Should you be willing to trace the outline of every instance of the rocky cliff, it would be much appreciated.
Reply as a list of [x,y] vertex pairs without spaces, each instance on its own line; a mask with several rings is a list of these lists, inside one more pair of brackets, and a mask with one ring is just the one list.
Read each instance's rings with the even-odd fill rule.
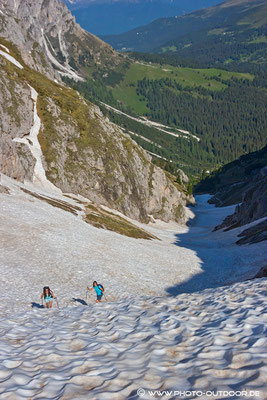
[[228,227],[228,229],[232,229],[236,227],[244,225],[257,220],[261,218],[267,217],[267,167],[264,167],[257,173],[253,177],[250,183],[247,183],[246,187],[243,188],[243,194],[240,190],[242,197],[241,203],[237,205],[234,214],[226,218],[223,222],[218,228]]
[[[0,171],[21,181],[26,180],[39,181],[39,184],[50,182],[62,191],[83,195],[98,204],[104,204],[140,221],[147,222],[150,215],[166,221],[175,220],[184,223],[186,219],[185,205],[193,201],[192,197],[188,196],[183,186],[175,184],[169,176],[151,163],[151,157],[116,126],[103,116],[98,108],[85,100],[75,91],[59,83],[56,77],[66,73],[76,74],[80,80],[80,72],[70,66],[70,49],[76,48],[75,55],[79,53],[78,35],[82,35],[82,42],[91,49],[92,44],[88,38],[92,39],[99,46],[98,53],[93,48],[94,62],[103,62],[104,53],[111,64],[117,62],[117,55],[110,48],[80,29],[64,5],[57,0],[18,1],[6,0],[0,4],[0,18],[2,25],[0,36],[0,64],[1,68],[0,85],[1,89],[0,96]],[[64,41],[58,44],[65,55],[61,65],[68,70],[59,68],[49,55],[49,32],[58,38],[65,37]],[[75,33],[75,38],[67,36],[70,31]],[[33,52],[38,48],[38,58]],[[41,59],[45,63],[40,66]],[[5,40],[9,35],[11,40]],[[102,45],[104,49],[101,54]]]
[[[225,166],[199,184],[196,188],[196,192],[201,192],[205,191],[214,195],[209,202],[220,207],[237,204],[234,214],[227,217],[220,225],[215,228],[217,230],[223,228],[227,230],[233,229],[267,217],[267,145],[262,150],[248,154]],[[267,239],[267,229],[266,220],[261,220],[258,224],[246,230],[239,235],[243,238],[236,243],[242,244],[258,242]]]
[[81,80],[90,75],[91,71],[96,69],[104,74],[121,64],[125,63],[125,59],[116,52],[108,45],[95,36],[84,30],[76,23],[74,18],[66,6],[59,0],[2,0],[0,4],[0,27],[1,37],[9,40],[17,46],[25,63],[32,68],[51,78],[55,78],[59,80],[64,76],[77,80]]

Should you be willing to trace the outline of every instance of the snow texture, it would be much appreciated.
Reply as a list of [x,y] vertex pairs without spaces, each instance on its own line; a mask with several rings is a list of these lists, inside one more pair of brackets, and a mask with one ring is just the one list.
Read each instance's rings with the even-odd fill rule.
[[[11,316],[0,320],[0,399],[18,400],[23,399],[72,399],[113,400],[138,399],[137,388],[143,388],[145,392],[143,399],[157,398],[149,395],[148,390],[199,391],[244,391],[257,393],[249,399],[264,400],[264,392],[267,375],[265,366],[267,338],[265,303],[266,280],[257,280],[215,290],[211,289],[198,293],[181,295],[176,298],[141,298],[124,301],[72,308],[45,310],[36,310]],[[208,397],[202,395],[201,400],[226,398],[220,396]],[[170,396],[161,396],[166,400]],[[182,397],[170,397],[176,399]]]

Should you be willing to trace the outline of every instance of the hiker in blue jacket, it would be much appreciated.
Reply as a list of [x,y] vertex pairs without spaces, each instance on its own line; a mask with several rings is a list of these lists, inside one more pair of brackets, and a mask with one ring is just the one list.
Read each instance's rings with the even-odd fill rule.
[[94,287],[90,288],[87,287],[88,290],[91,291],[94,289],[96,292],[97,297],[96,302],[97,303],[101,302],[101,301],[103,294],[104,290],[103,286],[99,284],[95,281],[93,282],[93,286]]

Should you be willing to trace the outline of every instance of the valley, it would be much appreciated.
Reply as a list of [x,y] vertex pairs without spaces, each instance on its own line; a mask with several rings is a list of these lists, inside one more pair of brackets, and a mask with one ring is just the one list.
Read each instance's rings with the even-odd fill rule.
[[[65,8],[63,21],[51,14],[53,24],[41,28],[47,32],[43,36],[39,33],[33,40],[33,46],[31,66],[36,63],[38,70],[59,82],[63,80],[66,84],[77,90],[89,101],[97,104],[108,118],[153,156],[153,162],[177,176],[177,172],[181,167],[189,175],[192,182],[206,172],[214,170],[246,153],[261,149],[266,144],[266,81],[264,75],[264,57],[259,55],[243,63],[233,62],[226,63],[208,59],[207,48],[197,44],[198,50],[207,55],[207,62],[203,63],[199,54],[187,56],[170,51],[158,54],[132,53],[118,53],[99,39],[78,27],[70,13]],[[259,0],[253,9],[249,2],[244,14],[241,6],[227,1],[225,7],[220,5],[190,14],[181,18],[190,31],[190,21],[205,15],[203,21],[208,24],[209,39],[213,44],[224,33],[223,28],[215,28],[209,25],[224,24],[231,12],[228,26],[242,26],[240,17],[253,18],[255,35],[250,37],[249,41],[263,49],[266,44],[261,39],[258,43],[257,29],[264,30],[265,22],[260,16],[261,4]],[[175,136],[154,130],[154,126],[145,126],[132,118],[143,118],[170,127],[169,132],[187,131],[190,135]],[[101,102],[132,117],[131,119],[104,107]],[[213,54],[223,49],[219,43],[211,50]],[[238,36],[235,40],[241,53],[242,41]],[[44,49],[44,56],[38,46],[39,40]],[[13,35],[17,46],[21,46],[20,41]],[[173,28],[176,33],[178,29],[174,22]],[[198,143],[191,138],[199,138]],[[14,26],[13,33],[19,27]],[[262,32],[258,38],[264,37]],[[45,20],[40,19],[40,25]],[[201,37],[197,31],[196,37]],[[191,49],[193,45],[184,49]],[[13,18],[12,23],[17,24]]]
[[104,36],[104,40],[109,43],[117,50],[150,53],[175,54],[180,58],[186,60],[194,60],[204,66],[222,66],[233,69],[246,69],[255,67],[255,71],[263,69],[266,61],[266,2],[259,0],[251,1],[227,0],[217,5],[180,16],[169,18],[160,18],[146,25],[118,35]]
[[[233,72],[214,68],[193,68],[146,62],[134,61],[119,74],[116,79],[112,79],[112,73],[101,79],[101,90],[97,91],[95,82],[92,90],[92,80],[100,82],[100,76],[95,74],[84,82],[67,82],[87,98],[98,102],[103,112],[109,116],[113,122],[122,127],[129,133],[134,132],[133,139],[146,150],[165,158],[178,168],[183,164],[191,165],[184,172],[195,175],[200,174],[204,170],[211,170],[235,159],[244,153],[262,148],[266,142],[266,125],[265,105],[266,95],[261,83],[256,76],[250,73]],[[175,138],[163,132],[159,135],[153,127],[145,128],[136,120],[142,116],[148,120],[168,126],[175,132],[188,131],[190,135],[181,135]],[[107,103],[110,107],[108,112],[101,106],[101,102]],[[122,114],[114,113],[111,108],[119,109]],[[127,118],[122,113],[130,115],[131,121]],[[147,139],[151,141],[156,145],[147,144]],[[197,144],[192,138],[200,139]],[[253,112],[254,119],[249,118]],[[192,155],[194,160],[193,164],[188,160],[192,160]]]
[[178,84],[182,92],[185,93],[192,88],[194,93],[194,88],[199,87],[212,91],[219,91],[227,88],[227,83],[234,79],[253,81],[254,76],[248,73],[237,73],[216,69],[197,69],[182,67],[174,67],[170,65],[163,65],[148,63],[142,63],[136,62],[131,64],[120,82],[113,88],[111,87],[114,98],[123,105],[132,109],[136,113],[140,115],[144,115],[150,111],[141,95],[137,95],[136,90],[140,81],[144,79],[155,81],[162,80],[171,81]]

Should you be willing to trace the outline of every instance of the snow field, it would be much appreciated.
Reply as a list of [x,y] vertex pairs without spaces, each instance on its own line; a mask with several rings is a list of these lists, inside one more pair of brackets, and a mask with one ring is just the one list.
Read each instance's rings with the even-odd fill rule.
[[[160,222],[143,227],[162,240],[138,240],[122,236],[113,232],[98,229],[84,222],[82,218],[52,206],[43,201],[23,192],[20,188],[28,187],[33,191],[35,186],[19,184],[3,176],[2,184],[9,188],[10,194],[0,194],[0,245],[2,249],[0,253],[0,315],[29,309],[40,301],[42,287],[48,284],[58,297],[61,307],[80,305],[80,300],[84,301],[86,287],[96,280],[104,285],[109,302],[133,296],[175,295],[180,293],[197,291],[210,287],[217,287],[227,283],[232,283],[254,276],[266,260],[266,249],[264,243],[240,247],[235,245],[236,233],[211,232],[212,228],[229,210],[215,208],[207,204],[205,196],[200,198],[196,211],[197,217],[190,228],[172,223],[168,224]],[[75,202],[67,197],[53,194],[54,198],[63,199],[71,204]],[[94,295],[90,294],[89,301],[94,303]]]
[[[96,228],[84,222],[82,218],[52,206],[21,191],[20,187],[43,193],[32,184],[20,184],[2,175],[2,184],[9,188],[10,194],[0,194],[0,245],[2,249],[0,253],[0,314],[30,309],[33,303],[39,303],[42,286],[49,285],[59,298],[61,306],[80,305],[79,300],[85,300],[85,288],[95,280],[103,284],[109,301],[117,300],[135,295],[176,295],[180,293],[197,291],[210,287],[217,287],[227,283],[232,283],[254,276],[266,261],[266,243],[240,247],[235,244],[237,232],[211,232],[212,228],[231,210],[218,209],[206,204],[207,197],[201,196],[198,200],[198,205],[194,211],[197,215],[190,228],[172,223],[167,224],[162,222],[143,227],[162,240],[139,240],[125,237],[115,233]],[[63,199],[70,204],[76,203],[67,197],[53,194],[54,198]],[[89,301],[94,302],[94,297],[91,293]]]
[[[144,399],[152,399],[147,390],[235,391],[242,390],[258,392],[259,396],[253,396],[249,399],[264,400],[264,388],[267,380],[266,353],[266,309],[264,291],[266,295],[266,279],[235,284],[234,286],[207,290],[197,293],[180,295],[176,298],[139,298],[116,302],[56,310],[36,310],[0,319],[0,398],[14,400],[29,399],[76,399],[110,400],[138,399],[137,388],[143,388],[146,392]],[[165,400],[170,396],[162,396]],[[205,399],[211,397],[201,396]]]

